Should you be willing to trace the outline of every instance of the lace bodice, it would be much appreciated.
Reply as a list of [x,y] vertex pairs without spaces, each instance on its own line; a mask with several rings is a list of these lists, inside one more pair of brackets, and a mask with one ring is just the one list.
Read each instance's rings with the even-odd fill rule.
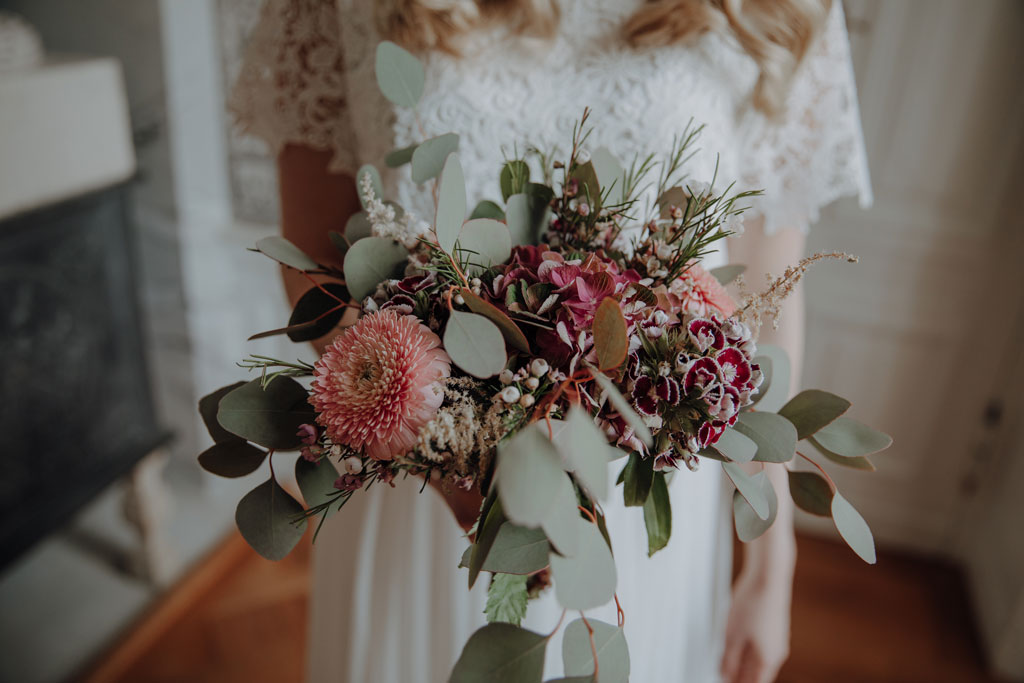
[[406,207],[430,217],[429,193],[411,183],[407,169],[387,170],[382,161],[388,152],[452,130],[461,134],[460,153],[471,201],[500,198],[496,175],[506,155],[529,144],[547,151],[566,146],[585,105],[593,109],[591,147],[605,146],[626,163],[635,155],[666,150],[690,119],[705,126],[698,153],[688,167],[692,179],[708,182],[719,162],[719,179],[738,180],[743,189],[765,189],[765,196],[754,201],[769,231],[780,226],[804,227],[817,219],[819,209],[842,195],[859,195],[862,205],[870,202],[870,188],[846,32],[839,2],[835,3],[826,29],[801,66],[782,116],[770,121],[748,103],[758,74],[755,63],[728,37],[709,35],[690,45],[637,50],[628,47],[620,37],[620,27],[641,0],[563,0],[559,35],[545,42],[505,35],[500,28],[474,34],[461,59],[435,52],[425,56],[427,88],[416,113],[394,108],[377,92],[373,56],[378,37],[371,3],[364,0],[269,0],[247,48],[245,63],[230,104],[243,129],[264,139],[275,150],[290,142],[333,151],[333,169],[348,171],[371,162],[383,171],[387,193]]

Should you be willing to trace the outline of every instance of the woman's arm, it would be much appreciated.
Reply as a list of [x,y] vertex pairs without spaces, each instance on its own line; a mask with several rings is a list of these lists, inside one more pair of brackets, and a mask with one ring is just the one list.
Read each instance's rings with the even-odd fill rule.
[[[794,506],[789,494],[788,476],[783,466],[769,466],[766,471],[778,497],[778,510],[775,522],[763,536],[745,546],[743,566],[734,588],[734,597],[728,620],[722,670],[726,683],[768,683],[774,680],[789,651],[791,596],[796,552],[793,525]],[[766,274],[778,275],[804,256],[805,234],[797,229],[781,230],[770,236],[764,233],[762,224],[749,225],[743,238],[729,240],[730,261],[748,265],[746,280],[751,289],[760,290],[766,281]],[[804,300],[802,287],[798,287],[783,304],[778,329],[773,329],[770,321],[761,329],[759,341],[780,346],[786,350],[791,360],[791,388],[796,389],[801,374],[804,343]]]

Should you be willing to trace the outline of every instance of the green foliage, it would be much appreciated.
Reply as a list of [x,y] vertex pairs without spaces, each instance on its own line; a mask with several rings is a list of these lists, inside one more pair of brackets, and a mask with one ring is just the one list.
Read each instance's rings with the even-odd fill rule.
[[411,162],[414,154],[419,145],[414,144],[403,148],[394,150],[385,157],[385,164],[390,168],[398,168]]
[[592,374],[594,379],[603,391],[605,397],[633,430],[638,438],[647,446],[651,446],[653,442],[650,430],[619,391],[612,381],[604,374],[592,368]]
[[524,429],[499,445],[496,470],[497,488],[506,516],[518,524],[530,527],[540,526],[547,518],[555,503],[556,496],[564,474],[558,454],[553,444],[541,430],[540,426],[535,425]]
[[876,469],[872,461],[865,456],[849,457],[843,456],[833,452],[825,448],[812,436],[807,439],[807,443],[810,443],[815,450],[825,458],[839,465],[849,468],[864,471],[875,471]]
[[842,537],[860,558],[871,565],[876,563],[876,555],[873,537],[869,527],[863,518],[851,504],[843,498],[839,492],[835,492],[831,505],[832,516],[836,527]]
[[795,454],[797,438],[797,430],[791,422],[775,413],[747,411],[741,412],[733,428],[757,444],[757,452],[753,459],[760,462],[782,463],[791,460]]
[[198,456],[198,462],[203,469],[213,474],[228,478],[235,478],[245,476],[258,469],[268,453],[235,436],[234,438],[216,443]]
[[467,204],[464,173],[457,154],[452,153],[447,158],[444,164],[438,189],[438,200],[434,230],[440,247],[448,254],[453,253],[466,216]]
[[555,491],[555,495],[547,514],[541,525],[544,532],[555,550],[562,555],[567,556],[577,555],[581,528],[587,524],[580,516],[575,488],[568,475],[563,474],[558,480],[558,485]]
[[566,609],[581,610],[596,608],[609,602],[614,596],[616,584],[616,569],[610,550],[596,525],[587,523],[580,525],[579,545],[577,553],[571,557],[563,557],[552,552],[550,556],[551,573],[555,584],[555,594],[559,604]]
[[596,179],[605,194],[604,201],[610,206],[620,205],[625,198],[623,194],[624,188],[625,172],[620,162],[607,148],[602,146],[597,148],[591,155],[591,162]]
[[611,297],[606,297],[599,305],[595,313],[592,328],[594,339],[594,346],[598,361],[598,368],[602,371],[613,370],[621,365],[626,359],[629,344],[627,330],[627,324],[617,301]]
[[733,504],[734,522],[737,536],[741,542],[747,543],[761,536],[774,523],[778,508],[778,500],[775,490],[765,472],[761,471],[753,475],[752,479],[768,503],[769,511],[767,518],[761,519],[744,497],[737,490],[733,496]]
[[[597,655],[599,679],[601,683],[628,683],[630,668],[630,657],[623,629],[595,619],[576,619],[567,626],[563,635],[562,654],[565,676],[591,677],[595,671],[593,654],[596,649]],[[587,622],[593,630],[593,650]]]
[[642,507],[646,502],[654,479],[653,464],[653,458],[645,458],[633,451],[629,456],[622,474],[624,502],[627,507]]
[[374,293],[378,284],[399,274],[399,270],[407,262],[408,252],[402,245],[389,239],[378,237],[367,237],[354,242],[345,257],[344,266],[346,284],[351,295],[357,302]]
[[298,448],[301,442],[297,433],[300,425],[312,422],[314,418],[313,410],[308,401],[307,391],[296,381],[288,377],[275,377],[264,387],[260,379],[253,380],[239,387],[221,399],[217,416],[218,422],[228,431],[242,438],[270,449],[287,450]]
[[820,390],[812,389],[803,391],[786,403],[778,412],[796,427],[798,439],[805,439],[831,423],[843,414],[850,406],[850,402],[832,393]]
[[737,464],[723,461],[722,466],[728,477],[732,481],[740,495],[745,499],[759,519],[766,520],[770,517],[770,504],[760,483],[747,473]]
[[234,440],[240,438],[223,428],[217,420],[217,414],[220,402],[226,395],[245,384],[242,381],[223,387],[200,399],[199,404],[199,412],[208,432],[215,443]]
[[449,678],[449,683],[540,683],[543,673],[545,653],[548,640],[545,636],[506,623],[493,623],[480,628],[470,637]]
[[667,545],[671,536],[672,520],[671,503],[667,486],[666,477],[663,472],[655,472],[651,488],[643,507],[644,517],[648,540],[648,556],[652,556]]
[[710,273],[724,286],[728,285],[735,281],[738,277],[746,271],[747,266],[738,264],[731,264],[712,269]]
[[407,108],[415,108],[424,91],[425,76],[423,66],[417,58],[405,49],[389,41],[383,41],[377,46],[375,69],[378,86],[386,98],[396,105]]
[[475,275],[493,265],[503,264],[511,256],[511,235],[506,225],[500,221],[488,218],[476,218],[468,221],[462,226],[458,246],[459,251],[464,253],[463,259],[469,263],[467,274]]
[[819,430],[814,436],[814,441],[829,452],[848,458],[853,458],[870,455],[888,448],[892,443],[892,438],[887,435],[848,417],[841,417]]
[[530,346],[525,336],[516,324],[501,310],[475,294],[470,290],[464,288],[460,291],[468,308],[475,313],[484,316],[497,326],[505,340],[510,346],[526,353],[530,353]]
[[429,139],[421,143],[412,154],[411,163],[411,170],[412,180],[417,183],[423,183],[438,176],[442,171],[450,154],[458,150],[460,138],[457,134],[448,133],[443,135]]
[[[325,457],[317,462],[311,462],[299,456],[296,461],[294,470],[295,478],[307,508],[315,508],[323,505],[337,498],[338,491],[333,485],[339,475],[338,471],[331,461]],[[326,509],[325,517],[337,510],[340,506],[332,510],[329,505]]]
[[788,354],[780,347],[768,344],[760,344],[754,362],[760,365],[764,376],[764,380],[757,394],[753,398],[757,411],[776,412],[788,401],[791,369]]
[[268,560],[278,561],[284,558],[294,547],[302,537],[306,526],[302,506],[271,478],[248,493],[240,501],[236,509],[236,523],[242,536],[255,551]]
[[596,213],[603,205],[601,193],[601,188],[595,168],[592,160],[585,163],[576,164],[569,177],[577,181],[578,185],[578,198],[586,201],[590,204],[592,212]]
[[511,237],[513,245],[529,245],[536,244],[546,224],[546,219],[549,209],[548,204],[537,195],[526,193],[518,193],[508,197],[505,211],[506,221]]
[[478,528],[475,541],[469,550],[469,558],[464,557],[465,562],[469,569],[468,586],[472,588],[494,544],[500,529],[506,518],[493,486],[492,490],[484,502],[478,522]]
[[349,243],[343,235],[336,231],[332,230],[328,232],[328,237],[332,244],[337,250],[343,259],[349,248]]
[[482,200],[476,206],[470,215],[470,219],[488,218],[501,221],[505,221],[505,213],[503,209],[494,202],[489,200]]
[[[495,517],[498,521],[496,534],[487,534],[490,538],[485,549],[480,541],[466,549],[459,566],[472,568],[474,560],[473,552],[480,545],[481,564],[477,570],[506,574],[529,575],[547,567],[549,554],[551,547],[545,534],[541,529],[523,527],[504,520],[499,510]],[[494,523],[490,522],[484,531],[494,528]],[[481,542],[485,538],[481,534]]]
[[289,327],[285,328],[289,339],[296,342],[309,341],[320,338],[331,332],[340,322],[345,312],[344,303],[350,300],[349,292],[343,284],[328,282],[309,289],[297,302],[289,319]]
[[734,462],[745,463],[752,461],[758,449],[757,444],[735,428],[727,428],[722,434],[712,449],[725,456]]
[[317,263],[291,242],[282,237],[275,235],[260,239],[256,244],[256,249],[265,255],[282,264],[301,271],[318,270]]
[[530,179],[530,170],[528,164],[523,160],[518,159],[507,162],[502,168],[499,179],[503,200],[507,202],[512,195],[523,193],[525,191]]
[[801,509],[811,514],[826,517],[831,517],[831,508],[833,493],[827,481],[817,473],[804,471],[789,471],[788,476],[791,496],[795,504]]
[[489,623],[502,622],[519,626],[526,614],[528,601],[527,586],[527,576],[522,575],[495,573],[488,590],[485,613]]
[[502,333],[498,326],[485,316],[453,310],[445,327],[444,336],[444,347],[453,362],[465,372],[479,378],[487,378],[498,374],[504,367],[507,360]]
[[607,497],[608,487],[608,463],[612,454],[606,438],[599,428],[594,424],[593,419],[586,411],[577,405],[572,405],[564,422],[553,424],[555,446],[564,459],[567,469],[574,472],[578,481],[596,499],[603,500]]
[[349,246],[361,239],[372,236],[372,227],[367,212],[362,210],[352,214],[347,221],[344,232],[344,237]]

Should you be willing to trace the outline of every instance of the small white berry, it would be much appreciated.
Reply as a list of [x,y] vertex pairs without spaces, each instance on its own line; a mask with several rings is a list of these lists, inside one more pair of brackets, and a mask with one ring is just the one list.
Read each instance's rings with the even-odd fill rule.
[[361,459],[352,455],[351,457],[345,458],[342,464],[347,473],[353,475],[358,474],[362,471],[363,465]]
[[532,391],[537,389],[539,386],[539,379],[532,376],[525,380],[526,387]]
[[457,294],[454,298],[455,303],[459,305],[465,305],[465,301],[463,296],[461,294]]
[[535,399],[531,394],[523,395],[519,401],[519,404],[524,408],[528,408],[535,404]]
[[536,358],[531,362],[530,371],[535,377],[542,377],[548,373],[549,369],[549,363],[543,358]]
[[504,385],[511,384],[514,379],[513,372],[509,369],[506,368],[499,373],[499,381]]
[[500,397],[505,403],[510,404],[517,402],[521,398],[521,393],[519,389],[513,385],[509,385],[500,393]]

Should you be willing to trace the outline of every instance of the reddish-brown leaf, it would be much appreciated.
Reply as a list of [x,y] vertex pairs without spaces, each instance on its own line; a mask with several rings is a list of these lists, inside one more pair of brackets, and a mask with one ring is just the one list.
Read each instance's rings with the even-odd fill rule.
[[618,303],[614,298],[606,297],[601,303],[595,313],[592,329],[594,337],[594,344],[600,370],[604,371],[616,368],[625,361],[628,350],[628,339],[626,322]]

